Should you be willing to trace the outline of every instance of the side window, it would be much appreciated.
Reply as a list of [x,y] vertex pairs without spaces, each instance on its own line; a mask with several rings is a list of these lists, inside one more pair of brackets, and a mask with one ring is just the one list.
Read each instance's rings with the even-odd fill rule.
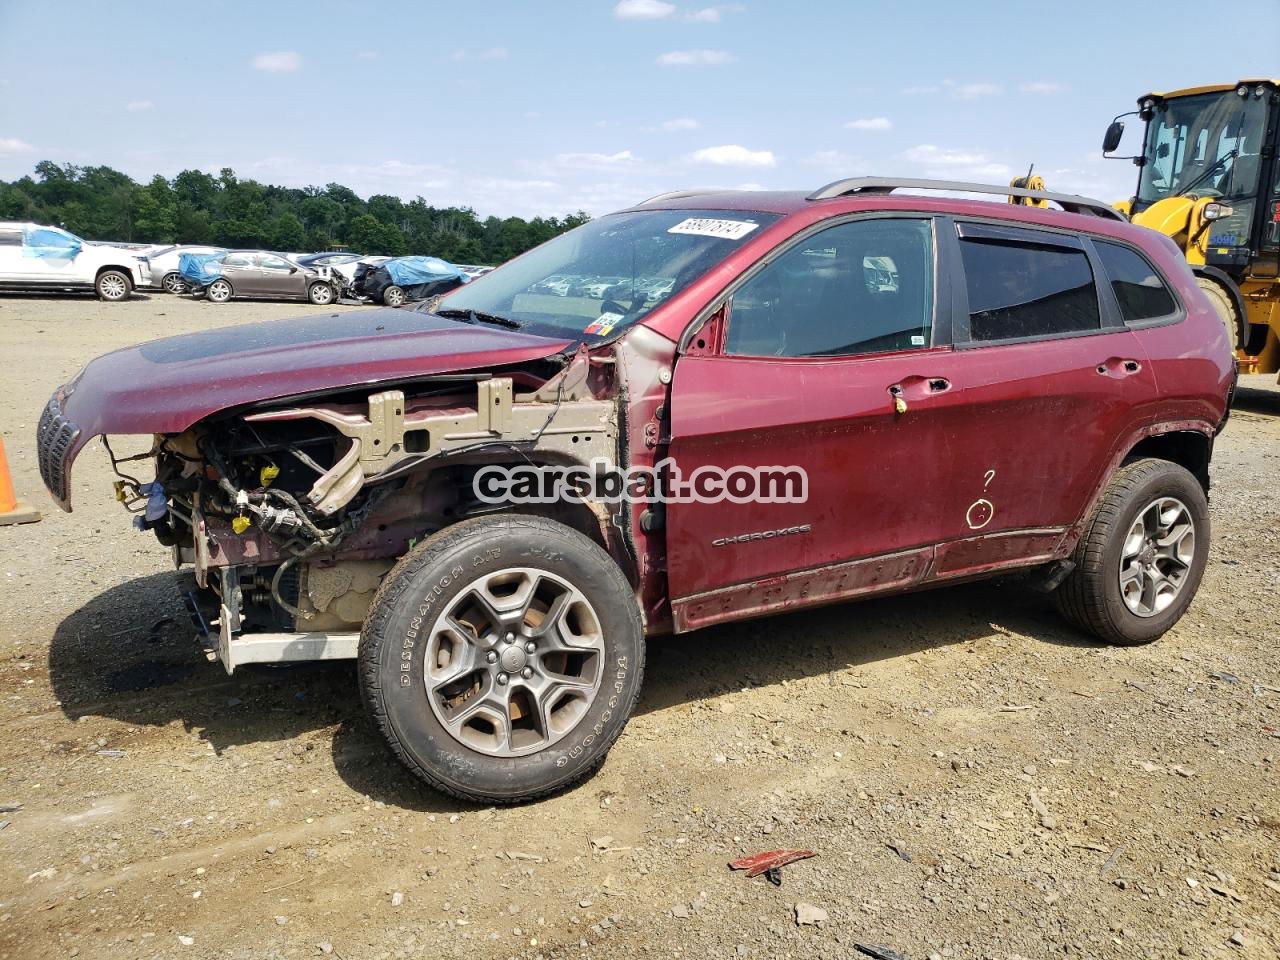
[[291,264],[281,258],[267,255],[263,255],[260,262],[262,268],[273,270],[286,271],[291,268]]
[[248,254],[236,254],[227,254],[222,261],[224,267],[243,268],[252,266],[252,257]]
[[995,341],[1018,338],[1045,337],[1101,329],[1101,319],[1092,271],[1086,254],[1079,249],[1014,241],[961,237],[960,244],[967,285],[970,316],[970,340],[975,341]]
[[730,303],[726,353],[739,356],[813,357],[864,354],[926,348],[930,343],[933,310],[934,268],[932,225],[929,220],[909,219],[857,220],[829,228],[793,246],[736,290]]
[[1095,240],[1094,245],[1107,273],[1125,321],[1130,322],[1166,316],[1176,311],[1176,302],[1159,276],[1144,258],[1130,248]]

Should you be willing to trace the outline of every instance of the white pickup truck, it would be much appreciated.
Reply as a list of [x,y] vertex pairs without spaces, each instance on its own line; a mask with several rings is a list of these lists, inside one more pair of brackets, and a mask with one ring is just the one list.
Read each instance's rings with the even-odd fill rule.
[[118,301],[127,299],[134,288],[151,285],[150,264],[125,249],[83,240],[60,228],[29,223],[0,222],[0,289],[44,289],[49,290],[94,289],[101,300]]

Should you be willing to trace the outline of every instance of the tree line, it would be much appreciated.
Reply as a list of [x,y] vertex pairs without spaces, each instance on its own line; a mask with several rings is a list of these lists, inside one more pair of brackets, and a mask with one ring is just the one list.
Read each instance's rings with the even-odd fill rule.
[[468,207],[435,207],[420,196],[408,203],[392,195],[374,195],[365,200],[340,183],[292,189],[238,178],[232,169],[224,167],[216,177],[200,170],[184,170],[170,180],[158,174],[144,185],[107,166],[80,166],[41,161],[31,174],[10,182],[0,181],[0,219],[57,225],[85,239],[147,243],[185,243],[283,251],[321,251],[340,244],[362,253],[395,256],[414,254],[433,255],[456,263],[497,264],[590,219],[583,211],[560,218],[479,217]]

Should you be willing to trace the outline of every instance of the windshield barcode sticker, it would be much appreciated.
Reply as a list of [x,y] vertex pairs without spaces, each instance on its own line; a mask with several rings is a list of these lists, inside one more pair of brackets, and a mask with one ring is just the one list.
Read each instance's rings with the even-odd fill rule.
[[759,224],[750,222],[705,218],[689,218],[668,229],[667,233],[707,236],[735,240],[740,239],[757,228]]

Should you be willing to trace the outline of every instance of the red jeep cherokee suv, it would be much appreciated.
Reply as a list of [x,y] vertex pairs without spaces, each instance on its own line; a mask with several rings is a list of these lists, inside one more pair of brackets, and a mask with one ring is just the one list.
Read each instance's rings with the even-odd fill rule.
[[[228,671],[243,663],[357,657],[363,699],[398,757],[432,786],[464,798],[508,803],[557,791],[594,771],[626,723],[641,684],[647,635],[1030,568],[1072,622],[1110,643],[1145,643],[1171,628],[1192,600],[1204,570],[1210,534],[1206,495],[1213,438],[1225,422],[1235,371],[1223,328],[1174,244],[1093,200],[976,185],[869,178],[835,182],[815,192],[678,192],[593,221],[416,310],[381,309],[254,324],[154,341],[99,357],[53,396],[39,424],[40,466],[50,492],[69,511],[71,462],[95,435],[152,434],[155,480],[143,483],[119,469],[118,493],[189,571],[184,586],[197,627]],[[521,498],[480,478],[531,467],[586,476],[656,470],[631,496]],[[894,193],[899,189],[1017,195],[1041,206]],[[798,480],[779,496],[748,481],[775,475]],[[673,468],[700,496],[665,496]]]

